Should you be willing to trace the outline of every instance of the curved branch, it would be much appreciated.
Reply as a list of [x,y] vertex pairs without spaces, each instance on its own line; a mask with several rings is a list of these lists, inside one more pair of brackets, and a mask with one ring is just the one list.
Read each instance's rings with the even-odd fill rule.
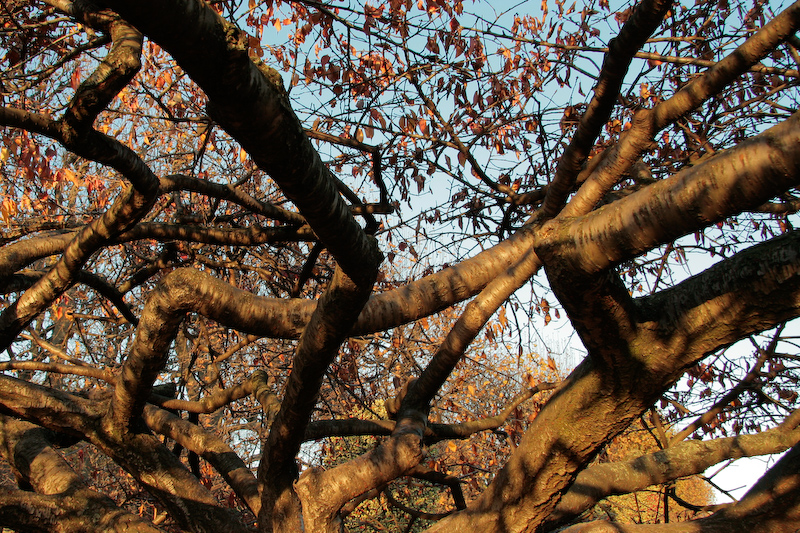
[[[48,498],[27,499],[27,503],[44,510],[44,521],[62,531],[87,531],[93,528],[105,531],[123,533],[157,533],[161,531],[142,518],[119,508],[110,498],[91,489],[57,452],[50,447],[47,431],[32,424],[0,415],[0,452],[14,469],[17,476],[42,495],[55,497],[55,509],[51,506],[54,501]],[[0,494],[0,503],[7,497],[18,501],[26,499],[12,493]],[[7,526],[10,522],[3,521]]]
[[[122,316],[129,322],[134,325],[138,324],[138,319],[124,300],[123,294],[112,284],[99,275],[89,272],[85,270],[81,270],[76,276],[76,282],[84,284],[96,291],[97,293],[111,302],[119,311]],[[18,273],[5,279],[0,278],[0,293],[18,292],[31,287],[47,273],[40,271],[27,271]]]
[[153,394],[149,397],[149,402],[165,409],[186,411],[190,413],[201,414],[209,414],[238,400],[254,394],[258,395],[270,392],[261,389],[267,388],[267,376],[263,371],[257,370],[246,381],[233,387],[217,391],[212,394],[205,396],[202,400],[194,401],[179,400]]
[[[393,290],[374,295],[368,300],[350,335],[357,335],[389,329],[429,316],[477,294],[492,280],[509,267],[533,244],[535,236],[532,227],[526,226],[510,237],[471,258]],[[264,337],[292,339],[299,337],[314,310],[316,303],[305,299],[269,299],[241,291],[235,293],[237,298],[247,299],[252,315],[241,318],[241,322],[230,326],[241,326],[241,330]],[[32,238],[0,248],[0,276],[9,275],[37,259],[59,253],[72,238],[71,234],[63,236]],[[197,273],[202,278],[189,281],[198,285],[210,283],[222,288],[223,283],[207,274]],[[125,283],[122,292],[127,292]]]

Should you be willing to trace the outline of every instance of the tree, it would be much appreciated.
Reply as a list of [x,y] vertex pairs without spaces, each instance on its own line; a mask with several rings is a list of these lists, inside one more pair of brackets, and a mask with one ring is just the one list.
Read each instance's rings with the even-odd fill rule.
[[[459,494],[461,470],[480,466],[463,439],[473,438],[501,463],[429,531],[552,531],[569,525],[604,497],[674,482],[732,458],[788,451],[741,501],[685,523],[642,524],[576,523],[568,531],[795,531],[800,521],[800,470],[796,357],[789,321],[800,314],[800,237],[792,230],[800,171],[798,91],[800,3],[732,5],[724,0],[693,5],[651,0],[612,9],[608,2],[521,4],[509,12],[460,2],[393,0],[384,3],[164,0],[2,2],[2,217],[0,345],[4,354],[0,379],[0,450],[18,485],[0,487],[0,524],[22,531],[335,531],[345,510],[412,474]],[[549,394],[548,353],[535,361],[533,340],[548,323],[569,321],[585,349],[585,357]],[[662,449],[631,461],[592,461],[636,420],[661,436]],[[314,462],[322,438],[380,436],[374,448],[327,469]],[[430,467],[426,455],[452,443],[465,462],[444,473]],[[462,367],[481,369],[485,382],[457,381]],[[378,405],[385,401],[387,418],[350,418]],[[748,338],[756,345],[753,358],[729,347]],[[692,507],[667,489],[665,502]],[[468,351],[483,336],[489,350]]]

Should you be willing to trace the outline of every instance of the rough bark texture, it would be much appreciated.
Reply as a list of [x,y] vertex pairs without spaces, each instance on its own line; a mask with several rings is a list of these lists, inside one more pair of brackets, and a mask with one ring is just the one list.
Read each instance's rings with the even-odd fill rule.
[[[414,2],[338,7],[314,1],[288,2],[292,18],[272,18],[280,3],[185,0],[45,0],[46,7],[4,1],[0,85],[0,163],[5,181],[0,188],[0,451],[20,489],[0,487],[0,523],[22,531],[156,533],[159,527],[97,491],[57,448],[89,444],[126,471],[147,496],[134,495],[169,520],[164,529],[197,532],[335,533],[358,504],[385,492],[388,503],[416,518],[437,519],[429,531],[546,532],[565,526],[607,496],[628,493],[696,474],[725,460],[790,450],[741,501],[704,518],[679,524],[625,525],[608,522],[570,525],[569,532],[639,531],[788,532],[800,529],[800,411],[788,409],[797,391],[771,382],[779,373],[796,386],[796,356],[776,349],[785,322],[800,316],[800,233],[789,230],[800,184],[800,119],[792,61],[800,65],[800,1],[769,18],[760,4],[739,18],[746,28],[716,57],[704,35],[678,35],[678,29],[710,14],[660,0],[646,0],[619,14],[620,32],[605,48],[589,47],[596,11],[559,7],[558,19],[573,17],[581,34],[566,35],[562,21],[544,38],[545,19],[514,17],[512,28],[463,28],[462,2],[419,2],[420,19],[409,19]],[[708,375],[728,390],[676,434],[659,436],[664,449],[627,462],[592,463],[604,447],[658,402],[688,372],[702,376],[701,362],[743,338],[774,328],[778,333],[738,380]],[[550,320],[555,296],[587,352],[581,363],[560,383],[537,382],[523,360],[521,321]],[[486,412],[471,413],[483,391],[470,391],[466,408],[442,396],[463,367],[500,361],[500,350],[478,359],[469,352],[495,315],[501,330],[517,322],[504,349],[519,355],[502,365],[506,388]],[[445,463],[461,469],[463,454],[438,464],[427,448],[445,440],[462,441],[493,431],[512,447],[487,486],[476,483],[467,503],[459,475],[435,469]],[[747,435],[683,442],[684,438],[717,421],[747,391],[772,407],[759,423],[785,416],[777,427]],[[328,115],[324,129],[342,119],[341,136],[305,128],[291,106],[301,77],[349,103],[346,117]],[[606,53],[588,106],[541,110],[542,83],[571,84],[570,71],[587,69],[580,51]],[[424,170],[449,197],[417,216],[415,238],[379,224],[376,215],[400,209],[396,193],[412,204],[408,180],[426,192]],[[386,489],[408,476],[450,488],[456,509],[450,514],[414,510]],[[670,254],[694,234],[698,248],[726,258],[683,281],[663,281]],[[642,82],[637,92],[625,87],[637,58],[710,67],[704,71],[666,71],[660,85],[675,86],[673,95]],[[291,41],[269,51],[294,75],[287,91],[278,71],[262,61],[262,32],[292,22]],[[466,233],[450,248],[446,230],[431,239],[455,259],[437,262],[410,245],[437,221]],[[335,437],[380,436],[342,464],[305,464],[324,457]],[[644,49],[655,41],[718,59],[666,57]],[[157,143],[176,141],[175,156],[153,142],[138,120],[161,125]],[[742,140],[733,113],[764,120]],[[344,148],[326,165],[311,139]],[[318,39],[305,66],[297,51],[308,36]],[[404,353],[414,321],[423,351]],[[516,159],[481,164],[475,147],[492,158],[516,151]],[[651,283],[652,294],[634,297],[636,275]],[[725,140],[707,140],[726,120],[735,125]],[[528,309],[520,309],[513,295],[530,285]],[[521,413],[522,405],[541,392],[542,408]],[[722,252],[703,241],[717,224]],[[384,410],[386,419],[362,420],[352,413]],[[364,36],[370,48],[362,54],[351,44],[354,33]],[[662,23],[670,25],[670,37],[647,43]],[[407,248],[420,270],[394,258]],[[364,144],[378,129],[387,145]],[[352,188],[337,167],[364,181]],[[718,45],[725,18],[707,39]],[[560,131],[545,131],[560,113]],[[318,112],[337,103],[321,98]],[[259,27],[256,37],[236,25]],[[381,201],[368,203],[373,186]],[[397,228],[413,228],[402,215]],[[381,271],[385,252],[393,266]]]

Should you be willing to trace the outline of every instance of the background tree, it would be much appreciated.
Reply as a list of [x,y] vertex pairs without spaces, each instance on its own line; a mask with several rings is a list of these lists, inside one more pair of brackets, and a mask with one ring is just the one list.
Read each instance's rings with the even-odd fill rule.
[[[355,506],[408,477],[423,478],[452,501],[451,513],[431,524],[429,531],[640,531],[795,531],[800,521],[796,349],[791,319],[800,314],[800,239],[792,229],[800,168],[798,100],[800,3],[686,4],[647,0],[635,5],[522,3],[504,13],[496,6],[429,0],[376,3],[249,1],[2,1],[1,180],[0,317],[0,450],[17,485],[0,488],[0,524],[22,531],[335,531]],[[603,498],[662,484],[660,504],[700,510],[673,489],[675,481],[730,459],[790,451],[738,502],[687,522],[655,524],[575,523]],[[569,322],[586,352],[566,377],[542,343],[544,329]],[[606,448],[618,434],[644,419],[661,446],[634,459],[617,457]],[[339,437],[369,438],[375,443],[357,455],[328,445]]]

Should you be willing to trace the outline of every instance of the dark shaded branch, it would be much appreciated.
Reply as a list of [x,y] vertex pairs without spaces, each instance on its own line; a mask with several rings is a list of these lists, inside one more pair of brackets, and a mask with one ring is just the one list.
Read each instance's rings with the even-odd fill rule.
[[[138,319],[124,300],[123,294],[112,284],[100,276],[82,269],[76,276],[76,282],[84,284],[95,290],[99,294],[108,300],[115,306],[127,321],[134,325],[138,324]],[[0,278],[0,293],[18,292],[25,290],[33,285],[47,273],[40,271],[28,271],[18,273],[7,278]]]
[[[428,424],[424,434],[426,444],[432,444],[443,440],[454,439],[465,439],[479,432],[495,430],[504,424],[517,407],[541,391],[554,389],[557,385],[548,383],[542,383],[519,394],[496,415],[468,422],[450,424],[434,423]],[[341,437],[371,435],[375,436],[384,435],[390,435],[394,430],[396,425],[394,420],[384,420],[341,419],[337,420],[320,420],[312,422],[307,429],[305,436],[306,441],[317,440],[328,437],[337,436]]]
[[264,227],[253,225],[246,228],[212,228],[204,226],[197,226],[157,223],[150,222],[141,222],[128,231],[118,237],[118,242],[125,242],[144,239],[169,240],[177,240],[210,244],[237,246],[253,246],[270,243],[306,241],[315,241],[316,237],[308,226],[298,227]]
[[650,296],[634,300],[640,322],[648,322],[654,335],[666,340],[681,353],[680,367],[685,368],[696,362],[695,353],[709,353],[718,347],[728,345],[745,336],[772,328],[800,314],[800,232],[789,232],[781,236],[751,247],[670,288]]
[[128,0],[104,0],[104,4],[110,7],[169,52],[186,72],[209,95],[209,115],[244,147],[258,166],[271,176],[295,205],[347,274],[354,280],[364,275],[363,259],[370,258],[373,245],[352,215],[349,208],[340,196],[325,167],[290,106],[278,72],[262,64],[257,65],[249,58],[247,36],[237,28],[223,19],[206,3],[178,1],[166,2],[153,0],[132,2]]
[[431,469],[422,465],[418,465],[408,473],[414,478],[424,480],[436,484],[444,485],[450,488],[454,503],[457,509],[462,509],[466,508],[466,504],[461,486],[461,480],[456,477],[440,472]]
[[418,519],[433,520],[439,520],[447,516],[453,512],[437,513],[431,513],[412,508],[400,502],[392,495],[390,490],[387,488],[382,491],[390,505]]

